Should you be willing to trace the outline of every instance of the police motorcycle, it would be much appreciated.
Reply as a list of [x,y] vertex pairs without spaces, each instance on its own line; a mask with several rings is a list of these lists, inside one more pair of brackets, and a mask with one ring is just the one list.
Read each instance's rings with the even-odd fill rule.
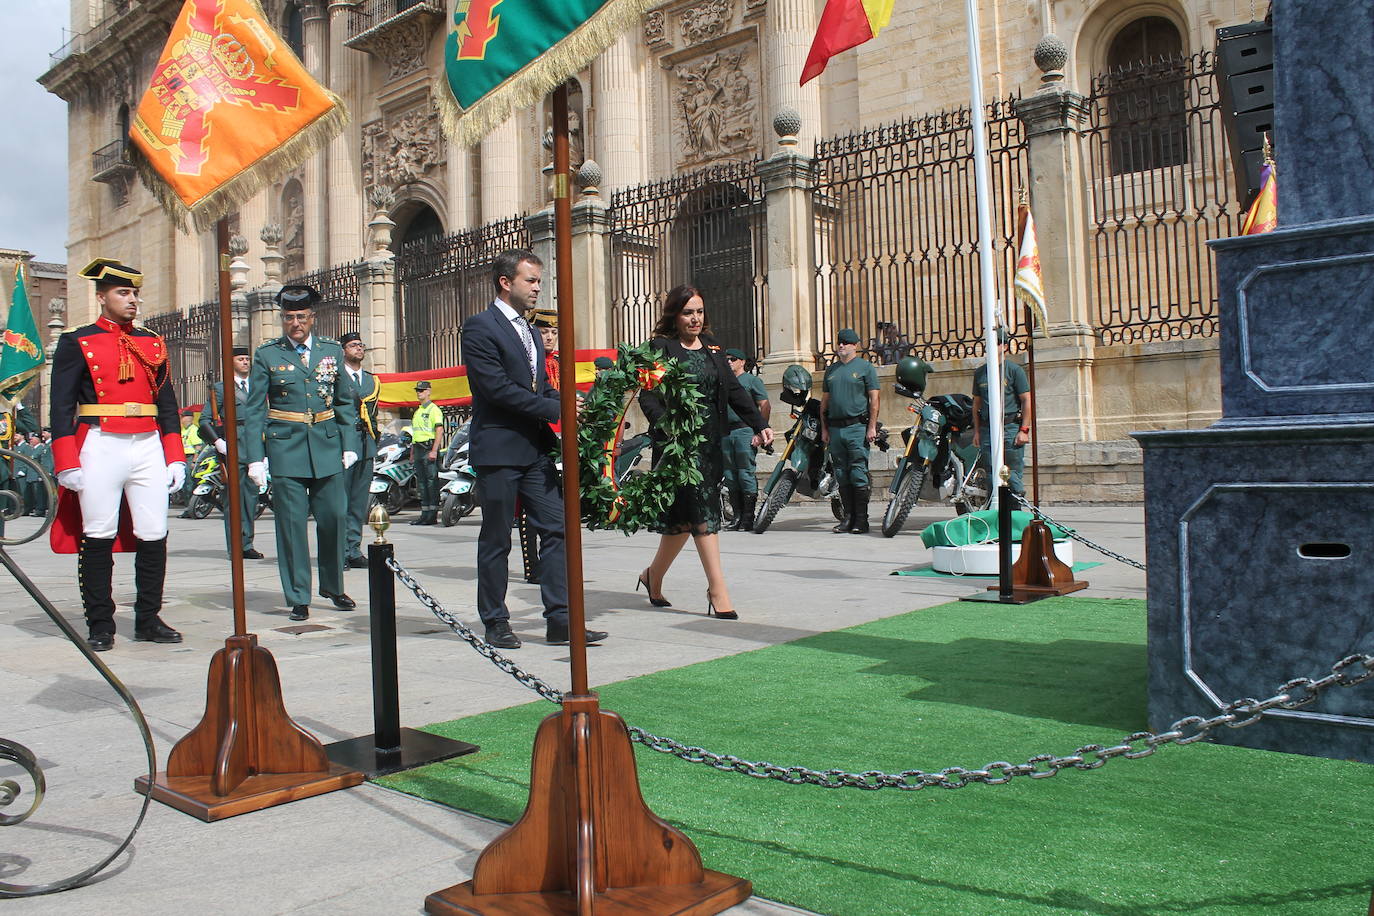
[[978,448],[972,444],[972,398],[964,394],[943,394],[926,399],[922,394],[931,365],[915,357],[905,357],[897,364],[895,393],[914,401],[907,409],[918,416],[916,423],[902,433],[905,451],[897,466],[889,491],[891,495],[880,527],[884,536],[893,537],[899,532],[924,489],[934,491],[932,495],[953,504],[958,515],[987,508],[991,495],[991,480]]
[[469,458],[470,420],[461,425],[452,435],[442,457],[438,476],[442,484],[440,490],[440,522],[445,527],[450,527],[473,512],[478,503],[478,478]]
[[[223,473],[223,463],[216,449],[211,445],[207,445],[198,453],[192,473],[195,483],[187,511],[191,518],[204,519],[214,510],[223,511],[227,496],[227,486]],[[271,493],[270,473],[266,470],[268,462],[264,459],[264,473],[268,475],[267,483],[259,489],[254,518],[260,517],[270,505]]]
[[385,437],[380,443],[374,462],[373,477],[369,487],[369,510],[375,505],[383,505],[389,514],[398,514],[408,502],[418,500],[418,485],[415,475],[411,453],[411,430],[407,426],[398,438]]
[[[784,372],[780,399],[791,407],[791,416],[795,422],[785,434],[786,445],[759,498],[759,508],[753,531],[760,534],[768,529],[779,511],[788,503],[794,492],[817,499],[829,499],[832,513],[838,522],[846,517],[834,476],[829,452],[822,440],[820,422],[820,399],[810,397],[812,374],[800,365],[792,365]],[[884,452],[888,449],[887,432],[880,423],[873,445]]]

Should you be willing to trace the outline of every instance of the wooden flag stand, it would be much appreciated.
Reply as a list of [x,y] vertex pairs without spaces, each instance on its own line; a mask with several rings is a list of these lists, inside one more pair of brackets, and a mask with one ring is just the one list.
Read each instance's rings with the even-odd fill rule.
[[[530,798],[522,818],[481,852],[471,880],[428,895],[424,911],[439,916],[534,916],[538,914],[632,916],[708,916],[745,900],[753,890],[749,881],[705,869],[692,841],[648,810],[639,789],[632,744],[622,719],[599,707],[598,697],[588,691],[578,486],[564,486],[572,686],[559,712],[546,717],[537,730],[533,751]],[[576,352],[571,268],[571,203],[569,195],[568,102],[566,84],[553,92],[555,230],[560,353]],[[575,360],[560,361],[563,471],[572,482],[578,480]]]
[[[1039,519],[1034,519],[1024,528],[1019,557],[1012,568],[1012,589],[1014,594],[1038,598],[1065,595],[1088,587],[1088,582],[1074,579],[1072,569],[1057,557],[1054,551],[1052,534],[1047,524]],[[997,590],[1001,586],[987,586],[989,591]]]
[[[212,658],[209,668],[206,709],[201,722],[172,748],[165,771],[135,779],[135,790],[202,820],[212,821],[361,784],[364,773],[328,761],[322,743],[292,721],[285,708],[275,661],[268,650],[257,645],[257,636],[246,632],[242,552],[230,552],[235,632]],[[226,482],[231,544],[241,544],[241,528],[235,400],[227,380],[232,360],[232,319],[228,265],[228,227],[222,218],[215,225],[220,264],[219,281],[222,364],[226,378],[223,401],[227,453],[223,463]]]

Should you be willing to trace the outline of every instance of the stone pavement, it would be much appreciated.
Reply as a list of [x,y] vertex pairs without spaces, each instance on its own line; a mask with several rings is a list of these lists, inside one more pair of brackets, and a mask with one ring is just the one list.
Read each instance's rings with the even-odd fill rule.
[[[477,855],[503,826],[366,783],[359,787],[209,824],[154,803],[131,848],[91,885],[59,895],[4,903],[5,916],[52,914],[362,914],[421,913],[424,895],[467,878]],[[739,622],[705,618],[704,576],[688,547],[663,586],[674,607],[655,610],[632,588],[656,547],[656,536],[598,532],[585,535],[586,606],[589,624],[612,635],[588,653],[592,686],[774,644],[948,601],[983,587],[956,580],[888,576],[893,569],[928,562],[916,532],[953,510],[920,505],[899,537],[831,535],[828,506],[806,502],[786,508],[766,535],[723,532],[722,547]],[[0,736],[26,745],[39,757],[49,783],[46,801],[24,825],[0,828],[0,882],[42,884],[78,871],[109,853],[130,827],[141,800],[130,787],[147,766],[137,730],[118,699],[20,588],[0,571]],[[152,726],[161,767],[170,748],[202,715],[209,658],[233,629],[221,522],[217,517],[202,521],[172,519],[165,619],[185,634],[185,643],[173,647],[131,642],[132,556],[116,556],[120,632],[113,650],[101,656],[133,692]],[[281,600],[270,513],[259,522],[257,545],[268,559],[246,562],[248,627],[277,658],[287,709],[298,723],[326,742],[372,732],[367,608],[343,614],[317,599],[309,622],[327,627],[295,636]],[[527,702],[537,697],[472,651],[398,586],[401,724],[413,727]],[[409,528],[409,511],[388,534],[399,558],[445,606],[474,627],[476,516],[452,528]],[[537,587],[515,580],[509,590],[514,630],[527,642],[510,655],[523,667],[563,689],[569,680],[567,648],[544,646]],[[1143,510],[1094,506],[1049,511],[1119,553],[1144,561]],[[74,557],[52,555],[44,540],[12,549],[12,556],[83,633]],[[1086,596],[1145,598],[1145,573],[1112,561],[1080,575],[1092,584]],[[755,898],[729,912],[736,914],[779,914],[799,911]],[[348,591],[365,605],[368,570],[347,572]],[[511,742],[530,742],[533,735],[511,735]],[[1075,559],[1100,559],[1079,548]],[[0,779],[18,770],[0,765]]]

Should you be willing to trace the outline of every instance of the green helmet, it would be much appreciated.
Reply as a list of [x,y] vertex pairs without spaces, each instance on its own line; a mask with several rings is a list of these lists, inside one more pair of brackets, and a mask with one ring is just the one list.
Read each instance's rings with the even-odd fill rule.
[[782,379],[782,383],[786,387],[802,393],[809,392],[812,384],[812,376],[803,366],[794,364],[785,370]]
[[915,356],[907,356],[898,361],[895,372],[896,380],[905,387],[916,392],[923,392],[927,379],[928,373],[934,371],[934,367],[925,361]]

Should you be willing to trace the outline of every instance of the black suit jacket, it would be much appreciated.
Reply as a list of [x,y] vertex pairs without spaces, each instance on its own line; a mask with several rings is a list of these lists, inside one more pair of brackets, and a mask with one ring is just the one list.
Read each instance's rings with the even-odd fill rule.
[[560,420],[559,392],[550,385],[545,372],[545,354],[539,334],[532,332],[535,354],[535,371],[532,376],[525,348],[512,324],[494,303],[462,325],[462,357],[473,399],[472,407],[470,459],[474,465],[529,466],[552,451],[557,445],[557,439],[549,424]]
[[[728,364],[718,343],[709,335],[703,335],[702,342],[714,364],[719,381],[714,424],[702,431],[709,441],[721,442],[728,432],[727,407],[733,407],[737,415],[757,434],[767,426],[754,400],[739,382]],[[651,426],[651,435],[655,441],[655,461],[662,438],[656,426],[666,410],[657,391],[642,391],[639,397],[640,407]],[[649,344],[655,350],[680,361],[685,361],[687,351],[676,338],[654,337]]]

